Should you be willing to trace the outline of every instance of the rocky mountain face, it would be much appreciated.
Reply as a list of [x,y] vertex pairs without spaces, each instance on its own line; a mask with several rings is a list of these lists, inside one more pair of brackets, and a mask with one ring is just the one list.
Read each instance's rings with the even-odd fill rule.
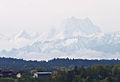
[[[99,27],[92,23],[90,19],[88,18],[82,19],[78,19],[74,17],[73,17],[66,19],[63,23],[63,25],[61,25],[63,29],[62,31],[56,30],[58,29],[53,29],[47,34],[41,35],[43,34],[35,34],[34,36],[29,34],[25,32],[21,32],[21,33],[17,35],[16,39],[22,38],[32,41],[32,44],[19,48],[14,48],[8,51],[6,50],[1,50],[0,54],[3,56],[8,57],[16,57],[28,59],[32,58],[34,59],[38,58],[39,59],[47,59],[57,57],[63,57],[88,58],[119,58],[120,48],[120,32],[104,33],[101,31]],[[1,35],[0,37],[1,39]]]

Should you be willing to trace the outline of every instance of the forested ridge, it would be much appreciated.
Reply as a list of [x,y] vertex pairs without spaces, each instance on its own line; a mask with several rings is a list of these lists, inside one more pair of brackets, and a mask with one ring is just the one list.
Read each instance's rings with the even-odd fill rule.
[[76,59],[62,58],[58,58],[47,61],[35,61],[37,60],[33,61],[27,61],[22,59],[8,58],[0,58],[0,69],[2,70],[6,70],[21,71],[29,71],[40,68],[44,71],[53,71],[58,70],[62,68],[66,68],[69,69],[67,68],[71,69],[75,67],[75,66],[79,67],[83,66],[85,67],[89,67],[93,65],[107,65],[111,66],[115,65],[120,64],[120,60],[113,60],[115,59],[111,60],[94,60],[80,59]]

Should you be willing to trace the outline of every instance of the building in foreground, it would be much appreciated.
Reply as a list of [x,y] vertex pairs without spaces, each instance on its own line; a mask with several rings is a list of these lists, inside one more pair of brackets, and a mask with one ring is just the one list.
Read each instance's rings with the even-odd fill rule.
[[36,72],[35,74],[34,72],[33,78],[47,78],[51,76],[52,72]]

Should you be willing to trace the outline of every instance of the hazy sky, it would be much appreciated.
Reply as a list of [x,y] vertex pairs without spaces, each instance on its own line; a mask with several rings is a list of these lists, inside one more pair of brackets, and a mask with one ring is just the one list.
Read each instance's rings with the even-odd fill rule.
[[21,30],[38,31],[42,31],[46,29],[48,29],[53,25],[57,24],[58,23],[62,20],[68,17],[73,16],[77,17],[78,18],[83,18],[88,17],[96,24],[105,32],[118,31],[120,31],[120,0],[0,0],[0,33],[2,33],[9,34],[18,32]]

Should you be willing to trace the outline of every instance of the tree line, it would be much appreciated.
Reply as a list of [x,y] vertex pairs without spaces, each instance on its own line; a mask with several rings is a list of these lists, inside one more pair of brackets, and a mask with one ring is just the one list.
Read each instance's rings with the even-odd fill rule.
[[62,68],[64,68],[71,69],[75,67],[75,66],[80,67],[84,66],[85,67],[89,67],[93,65],[106,65],[113,66],[119,64],[120,64],[120,60],[113,60],[115,59],[111,60],[96,60],[80,59],[76,59],[62,58],[58,58],[47,61],[35,61],[37,60],[31,61],[32,60],[27,61],[22,59],[8,58],[0,58],[0,70],[6,70],[21,71],[29,71],[41,68],[43,71],[53,71],[58,70]]
[[73,69],[69,69],[63,68],[60,70],[54,71],[51,75],[50,77],[46,78],[27,78],[13,79],[7,78],[5,79],[0,79],[0,81],[2,80],[2,82],[4,81],[7,82],[16,82],[14,81],[19,82],[120,82],[120,65],[111,66],[105,65],[92,65],[94,66],[86,67],[79,67],[75,66]]

